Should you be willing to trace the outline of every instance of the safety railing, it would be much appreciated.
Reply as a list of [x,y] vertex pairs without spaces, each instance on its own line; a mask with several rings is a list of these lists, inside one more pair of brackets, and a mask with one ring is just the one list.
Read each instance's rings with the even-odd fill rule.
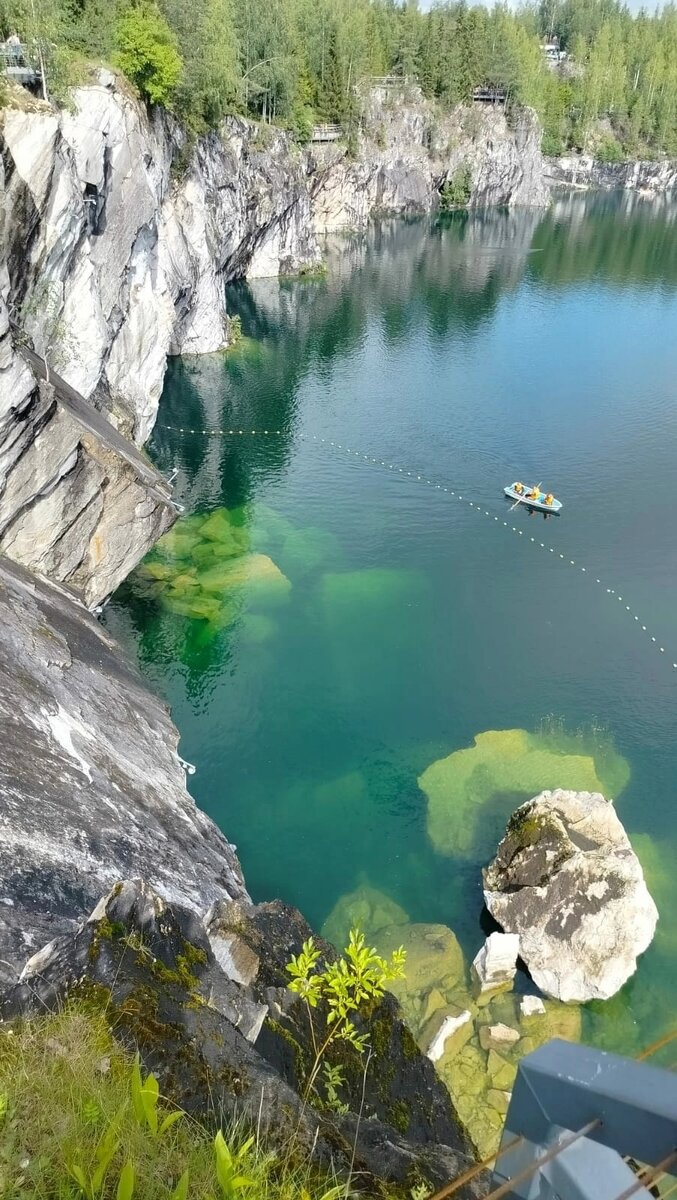
[[343,129],[341,125],[337,124],[320,124],[313,127],[311,138],[312,142],[329,142],[339,140],[343,134]]
[[493,1165],[492,1184],[486,1200],[648,1200],[656,1196],[677,1198],[677,1076],[670,1071],[646,1064],[649,1053],[677,1037],[673,1033],[636,1060],[555,1039],[520,1061],[498,1153],[474,1167],[436,1193],[432,1200],[451,1200],[471,1179]]
[[6,43],[0,46],[0,73],[10,79],[22,84],[40,84],[42,77],[40,69],[38,52],[32,53],[31,49],[20,43]]

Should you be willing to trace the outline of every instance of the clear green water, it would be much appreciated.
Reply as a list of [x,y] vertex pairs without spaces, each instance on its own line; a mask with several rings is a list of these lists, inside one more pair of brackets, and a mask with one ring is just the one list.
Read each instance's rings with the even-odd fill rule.
[[[437,818],[435,848],[427,830],[421,772],[487,731],[548,729],[552,754],[593,756],[598,777],[618,788],[617,811],[641,854],[661,915],[658,937],[620,997],[584,1012],[584,1037],[629,1052],[658,1036],[672,1021],[677,922],[673,880],[676,848],[677,561],[673,515],[677,454],[677,210],[625,197],[561,199],[549,214],[462,214],[436,222],[389,223],[329,245],[329,275],[324,281],[264,281],[231,289],[230,308],[240,313],[247,341],[227,355],[173,362],[149,452],[164,471],[179,465],[177,493],[191,515],[232,507],[250,548],[273,559],[292,587],[236,586],[204,617],[192,618],[147,578],[133,576],[106,610],[108,627],[137,652],[141,669],[169,702],[182,735],[181,752],[199,768],[189,784],[194,797],[236,844],[254,898],[284,897],[319,928],[340,896],[366,881],[398,902],[413,921],[449,923],[470,957],[483,941],[481,871],[531,773],[502,772],[509,739],[499,740],[480,771],[479,811],[452,772],[449,822]],[[559,520],[507,512],[501,487],[516,477],[548,485],[566,505]],[[280,435],[217,437],[174,432],[164,426],[281,429]]]

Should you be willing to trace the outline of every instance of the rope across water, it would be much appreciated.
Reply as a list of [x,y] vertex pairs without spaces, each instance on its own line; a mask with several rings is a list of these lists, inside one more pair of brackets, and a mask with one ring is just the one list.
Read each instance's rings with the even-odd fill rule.
[[[464,497],[460,492],[446,485],[437,483],[423,475],[354,449],[329,438],[298,434],[300,440],[322,444],[342,451],[356,458],[404,476],[451,496],[471,509],[503,526],[517,536],[526,538],[538,548],[556,556],[563,562],[581,573],[586,574],[611,597],[615,598],[638,626],[639,631],[644,633],[660,654],[666,655],[666,650],[620,593],[612,587],[607,587],[604,581],[596,576],[587,568],[550,545],[531,535],[477,503]],[[215,437],[236,436],[280,436],[284,431],[280,429],[252,429],[191,428],[163,424],[155,427],[163,430],[183,434]],[[677,660],[671,666],[677,671]]]

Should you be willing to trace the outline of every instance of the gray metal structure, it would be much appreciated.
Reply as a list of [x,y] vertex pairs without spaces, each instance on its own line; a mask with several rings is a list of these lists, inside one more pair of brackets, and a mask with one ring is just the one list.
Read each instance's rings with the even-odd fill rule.
[[42,84],[42,76],[39,68],[34,65],[25,47],[13,45],[0,45],[0,72],[7,78],[16,83],[29,87],[35,87]]
[[312,133],[311,142],[329,142],[339,140],[343,134],[342,126],[338,124],[322,124],[314,127]]
[[650,1200],[651,1171],[640,1177],[623,1158],[677,1175],[677,1076],[668,1071],[585,1046],[553,1040],[523,1059],[520,1063],[492,1180],[493,1188],[511,1200],[618,1200],[631,1195],[634,1200]]

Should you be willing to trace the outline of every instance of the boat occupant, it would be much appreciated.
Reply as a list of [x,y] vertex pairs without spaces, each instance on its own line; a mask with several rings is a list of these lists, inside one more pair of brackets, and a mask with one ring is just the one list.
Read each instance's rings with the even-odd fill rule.
[[553,494],[549,493],[545,495],[545,501],[544,501],[546,505],[551,506],[553,503],[554,498]]
[[540,495],[539,487],[533,487],[527,494],[527,499],[538,500]]
[[513,491],[519,495],[521,495],[524,491],[524,485],[520,482],[515,482],[513,486]]

